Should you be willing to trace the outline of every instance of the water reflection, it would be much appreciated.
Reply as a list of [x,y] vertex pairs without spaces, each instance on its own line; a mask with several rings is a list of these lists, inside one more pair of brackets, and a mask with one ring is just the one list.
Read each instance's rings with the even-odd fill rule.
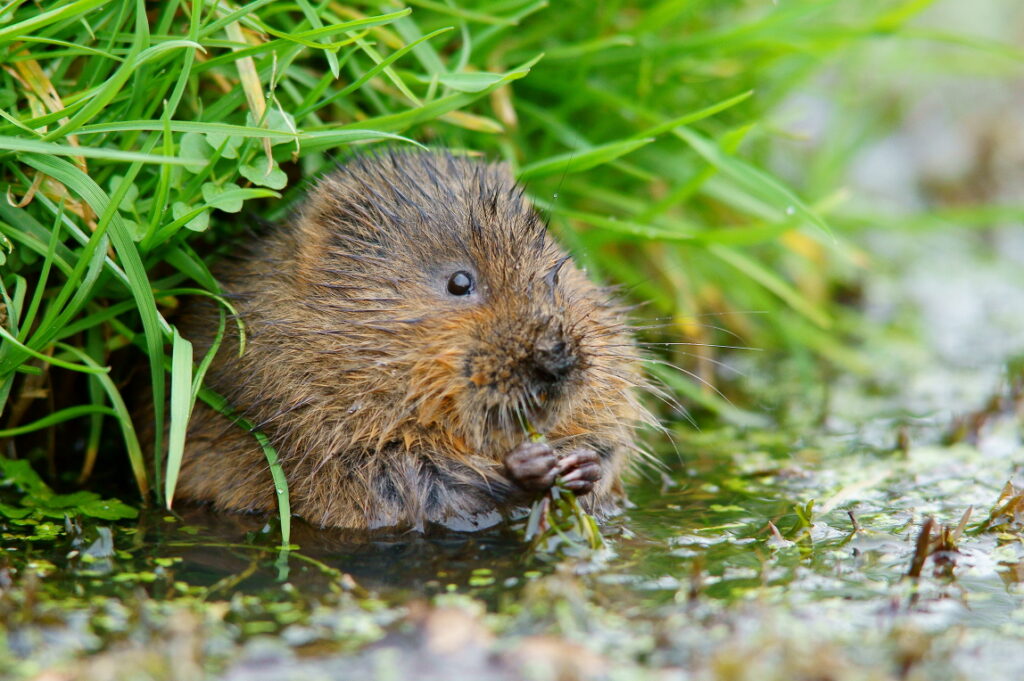
[[267,516],[219,513],[203,507],[183,507],[179,521],[169,523],[166,517],[150,518],[145,531],[160,554],[182,558],[177,570],[178,578],[199,586],[209,586],[238,575],[246,576],[233,586],[244,591],[259,591],[282,581],[282,577],[303,591],[322,592],[338,579],[337,571],[351,577],[363,588],[374,591],[427,594],[451,589],[448,584],[465,585],[473,581],[483,586],[502,582],[523,572],[523,544],[520,536],[509,527],[499,527],[476,533],[455,532],[440,527],[426,532],[372,533],[313,527],[297,518],[292,522],[292,542],[299,547],[287,557],[287,569],[283,574],[276,520]]

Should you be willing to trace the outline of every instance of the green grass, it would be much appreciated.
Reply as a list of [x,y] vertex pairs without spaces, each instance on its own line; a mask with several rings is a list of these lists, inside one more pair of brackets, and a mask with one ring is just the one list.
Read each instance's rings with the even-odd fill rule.
[[[60,424],[62,436],[84,444],[80,471],[63,470],[65,478],[86,478],[95,465],[116,471],[126,454],[140,492],[171,502],[185,428],[210,357],[197,357],[172,325],[176,296],[219,291],[207,263],[254,216],[282,220],[310,178],[369,145],[440,145],[509,162],[551,219],[552,228],[599,280],[623,284],[630,299],[647,302],[641,317],[664,325],[645,334],[648,341],[686,341],[664,357],[714,384],[719,345],[779,349],[813,367],[822,361],[856,369],[861,359],[847,344],[856,321],[833,300],[836,287],[858,258],[845,233],[884,219],[842,206],[846,168],[858,144],[884,133],[896,114],[850,118],[851,137],[817,151],[803,177],[786,181],[767,170],[772,144],[784,136],[769,116],[792,92],[829,69],[854,68],[866,46],[893,41],[944,43],[983,57],[998,70],[1021,63],[1020,49],[906,26],[933,3],[926,0],[845,2],[839,0],[602,2],[517,0],[407,3],[257,0],[244,6],[226,2],[101,0],[32,3],[15,0],[0,7],[0,176],[9,198],[0,202],[0,438],[12,438],[16,455],[69,458],[38,435]],[[126,345],[143,351],[154,407],[156,466],[146,467],[125,390],[133,354]],[[756,418],[698,383],[666,375],[664,379],[688,403],[740,424]],[[906,222],[924,229],[943,218],[926,213]],[[978,205],[962,211],[983,223],[992,210]]]

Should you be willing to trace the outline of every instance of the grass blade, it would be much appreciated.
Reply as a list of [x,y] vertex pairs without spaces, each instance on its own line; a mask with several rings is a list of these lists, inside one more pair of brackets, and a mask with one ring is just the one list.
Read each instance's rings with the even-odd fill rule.
[[561,154],[526,165],[520,169],[519,176],[520,181],[528,181],[559,174],[567,174],[585,171],[603,164],[608,163],[654,141],[654,138],[624,140],[602,145],[581,151],[572,152]]
[[72,419],[97,414],[118,417],[118,412],[110,407],[95,405],[80,405],[53,412],[31,423],[18,427],[6,429],[0,429],[0,438],[12,437],[47,428]]
[[270,470],[273,482],[275,495],[277,499],[282,535],[282,547],[290,546],[290,527],[291,513],[287,479],[282,468],[275,448],[270,444],[269,439],[250,422],[236,413],[223,396],[207,388],[201,388],[197,395],[212,408],[231,419],[236,425],[250,433],[257,441],[263,450]]
[[67,145],[51,142],[11,137],[7,136],[0,136],[0,150],[19,152],[29,152],[39,154],[93,158],[111,161],[125,161],[162,164],[181,165],[195,162],[180,158],[167,156],[99,147],[86,147]]
[[175,327],[172,337],[172,348],[168,448],[166,460],[166,472],[164,482],[164,503],[169,510],[172,506],[174,493],[180,470],[184,451],[185,439],[194,401],[192,390],[192,363],[193,351],[191,343],[182,337]]
[[831,233],[825,221],[812,210],[794,193],[768,174],[741,160],[724,152],[716,143],[688,128],[678,126],[673,128],[673,133],[688,144],[709,163],[717,168],[719,172],[733,180],[746,191],[774,205],[788,215],[797,215],[826,233]]

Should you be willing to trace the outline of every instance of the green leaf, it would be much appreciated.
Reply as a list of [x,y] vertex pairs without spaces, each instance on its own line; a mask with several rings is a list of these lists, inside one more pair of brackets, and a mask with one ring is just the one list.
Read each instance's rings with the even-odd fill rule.
[[69,362],[41,353],[22,343],[13,335],[0,325],[0,336],[12,346],[33,357],[47,363],[74,371],[79,371],[85,373],[105,373],[108,369],[100,367],[92,368],[79,364]]
[[9,429],[0,429],[0,438],[12,437],[52,426],[70,419],[88,415],[106,414],[117,417],[116,411],[104,406],[87,404],[70,407],[51,413],[33,422]]
[[243,199],[237,194],[242,190],[236,183],[229,182],[222,185],[217,185],[213,183],[204,183],[201,189],[204,200],[211,206],[230,213],[237,213],[243,208]]
[[[508,73],[473,72],[464,72],[460,73],[442,73],[437,76],[437,80],[444,85],[460,92],[472,93],[480,92],[500,83],[508,77]],[[421,76],[421,81],[429,84],[430,78]]]
[[238,158],[239,153],[239,149],[246,139],[240,136],[223,132],[206,132],[206,140],[211,147],[216,150],[220,150],[221,157],[225,158],[234,159]]
[[128,505],[116,498],[110,499],[97,499],[79,506],[77,510],[84,515],[105,520],[135,519],[139,515],[138,510],[133,507]]
[[39,140],[0,136],[0,150],[34,153],[58,156],[76,156],[101,159],[111,161],[136,161],[148,163],[183,165],[189,162],[185,159],[167,156],[100,147],[74,146]]
[[258,159],[253,163],[242,166],[239,170],[241,175],[255,184],[272,188],[273,189],[283,189],[287,184],[287,175],[274,163],[268,167],[268,165],[265,159]]
[[23,492],[31,495],[48,496],[53,493],[31,466],[28,461],[23,459],[13,460],[0,456],[0,484],[13,485]]
[[166,461],[165,493],[164,498],[167,509],[171,508],[183,457],[186,433],[194,402],[194,398],[192,394],[193,350],[191,343],[180,335],[176,327],[173,332],[169,424],[168,453]]
[[22,519],[27,517],[33,512],[33,508],[20,507],[12,506],[4,503],[0,503],[0,515],[13,519]]
[[[132,211],[139,196],[139,190],[137,184],[131,183],[126,189],[124,196],[117,207],[123,211]],[[126,178],[122,175],[114,175],[111,179],[110,186],[111,194],[116,193],[122,183]]]
[[172,206],[172,214],[175,220],[183,219],[190,215],[184,225],[187,229],[198,232],[205,231],[209,226],[209,221],[210,217],[209,212],[205,207],[196,208],[192,208],[181,202],[175,202]]
[[519,173],[519,180],[527,181],[558,174],[569,174],[584,171],[612,161],[654,141],[654,137],[619,141],[586,149],[553,156],[522,167]]
[[[297,129],[294,117],[290,114],[281,110],[277,107],[270,107],[267,111],[264,121],[263,127],[270,130],[275,130],[292,135],[297,135]],[[271,140],[271,146],[288,143],[295,140],[282,139]]]
[[203,388],[198,391],[198,397],[215,410],[232,420],[235,425],[242,428],[254,437],[263,450],[272,478],[277,499],[282,538],[282,547],[288,547],[290,542],[291,516],[289,488],[286,476],[276,450],[270,442],[269,438],[259,430],[249,421],[235,413],[225,398],[217,392],[207,388]]
[[66,494],[53,494],[42,497],[38,497],[31,495],[21,502],[24,504],[55,510],[74,509],[84,504],[95,501],[100,499],[100,495],[90,491],[82,491]]
[[213,155],[213,149],[202,134],[191,132],[183,135],[180,142],[180,152],[181,156],[189,164],[184,167],[190,172],[196,174],[203,171],[208,164]]
[[133,241],[137,243],[142,241],[145,236],[146,230],[144,225],[140,225],[138,222],[128,219],[123,220],[125,226]]
[[680,126],[687,125],[705,119],[739,104],[751,97],[755,93],[750,90],[700,109],[660,123],[637,134],[637,137],[655,137]]

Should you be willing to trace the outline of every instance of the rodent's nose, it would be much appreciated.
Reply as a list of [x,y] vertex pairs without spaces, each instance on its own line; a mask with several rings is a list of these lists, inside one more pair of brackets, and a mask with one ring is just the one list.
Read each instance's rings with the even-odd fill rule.
[[536,348],[532,359],[534,376],[542,383],[551,384],[557,383],[566,377],[577,365],[577,359],[564,341],[560,340],[548,346],[544,346]]

